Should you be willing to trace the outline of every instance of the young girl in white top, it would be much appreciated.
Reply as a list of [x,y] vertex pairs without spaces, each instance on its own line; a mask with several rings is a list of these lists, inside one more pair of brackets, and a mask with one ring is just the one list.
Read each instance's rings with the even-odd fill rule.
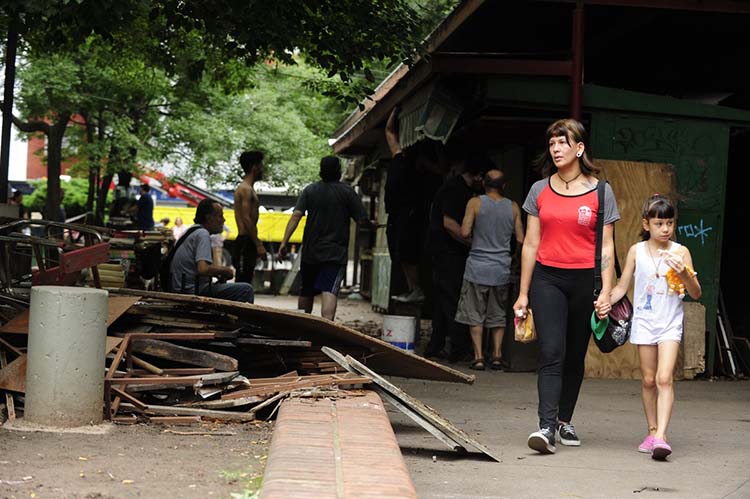
[[655,460],[664,460],[673,451],[666,440],[666,433],[672,411],[674,396],[672,376],[682,336],[683,312],[683,299],[686,291],[695,301],[701,297],[701,287],[692,266],[692,258],[687,248],[671,240],[675,232],[676,220],[676,207],[665,195],[653,194],[644,205],[642,211],[642,241],[631,246],[620,280],[611,293],[611,303],[617,303],[627,292],[634,275],[633,316],[630,342],[638,346],[642,379],[642,399],[648,426],[648,435],[637,449],[641,452],[650,453]]

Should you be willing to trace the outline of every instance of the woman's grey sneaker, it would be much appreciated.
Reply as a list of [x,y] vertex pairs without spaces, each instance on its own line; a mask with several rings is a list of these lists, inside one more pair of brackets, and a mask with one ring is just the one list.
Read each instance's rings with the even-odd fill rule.
[[570,446],[580,446],[581,444],[580,440],[576,434],[574,426],[572,424],[568,424],[558,423],[558,432],[560,441],[563,445]]
[[552,454],[556,452],[555,441],[555,431],[550,428],[543,428],[538,431],[534,432],[529,435],[527,443],[530,448],[542,454]]

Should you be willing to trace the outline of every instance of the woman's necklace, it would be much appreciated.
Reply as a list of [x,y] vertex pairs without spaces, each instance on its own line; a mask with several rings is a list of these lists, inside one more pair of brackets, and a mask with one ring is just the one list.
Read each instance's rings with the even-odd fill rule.
[[655,269],[655,273],[657,280],[660,276],[659,271],[659,267],[663,259],[663,256],[659,258],[658,263],[654,258],[651,249],[650,244],[649,246],[648,241],[646,244],[648,253],[651,260],[654,265]]
[[558,178],[565,183],[565,186],[566,190],[569,190],[569,183],[570,183],[577,179],[582,174],[582,170],[579,170],[578,174],[569,180],[565,180],[561,175],[559,172],[557,172]]

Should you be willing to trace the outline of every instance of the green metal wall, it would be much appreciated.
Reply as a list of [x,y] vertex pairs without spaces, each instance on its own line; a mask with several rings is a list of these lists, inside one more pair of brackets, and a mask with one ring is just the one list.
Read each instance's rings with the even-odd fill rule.
[[706,306],[706,327],[710,334],[709,350],[713,352],[713,336],[715,332],[721,262],[721,247],[725,203],[729,137],[729,125],[725,122],[700,120],[678,117],[648,116],[641,114],[626,114],[609,111],[594,111],[591,126],[593,151],[596,158],[635,161],[669,163],[674,165],[678,192],[682,199],[679,204],[677,241],[689,247],[702,286],[703,294],[700,302]]

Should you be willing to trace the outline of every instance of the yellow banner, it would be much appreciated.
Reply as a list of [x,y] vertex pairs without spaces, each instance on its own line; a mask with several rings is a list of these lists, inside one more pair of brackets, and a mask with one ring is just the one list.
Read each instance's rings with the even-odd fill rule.
[[[278,243],[282,241],[285,229],[292,214],[276,212],[259,213],[258,232],[261,241]],[[191,207],[164,205],[156,205],[154,209],[153,218],[157,223],[166,216],[170,220],[168,227],[173,227],[175,218],[180,217],[187,226],[193,225],[193,221],[195,214],[195,207]],[[225,208],[224,213],[226,220],[225,224],[229,227],[230,231],[224,235],[228,239],[234,239],[237,235],[237,226],[233,211]],[[301,243],[306,219],[303,215],[297,228],[290,239],[289,243]]]

